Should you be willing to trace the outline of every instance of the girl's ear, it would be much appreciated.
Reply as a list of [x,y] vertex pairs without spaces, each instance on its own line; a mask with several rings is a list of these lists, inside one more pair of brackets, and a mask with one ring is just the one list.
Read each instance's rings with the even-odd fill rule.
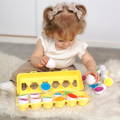
[[52,7],[49,7],[45,9],[43,13],[43,17],[46,22],[49,22],[50,21],[48,15],[49,12],[53,10]]
[[81,15],[84,16],[88,13],[87,12],[86,7],[83,5],[76,5],[76,7],[79,11],[80,9],[83,14]]

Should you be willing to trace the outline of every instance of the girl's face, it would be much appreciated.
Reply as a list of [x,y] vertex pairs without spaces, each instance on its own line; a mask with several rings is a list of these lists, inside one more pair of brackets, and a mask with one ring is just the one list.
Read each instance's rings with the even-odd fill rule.
[[67,49],[68,47],[72,46],[75,40],[74,39],[70,40],[69,39],[67,40],[62,39],[58,34],[54,34],[53,37],[53,38],[55,41],[55,47],[58,49],[62,50],[63,49]]

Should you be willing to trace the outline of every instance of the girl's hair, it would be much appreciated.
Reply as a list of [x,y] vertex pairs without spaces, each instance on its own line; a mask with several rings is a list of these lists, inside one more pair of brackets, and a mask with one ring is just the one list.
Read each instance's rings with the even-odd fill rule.
[[74,8],[72,5],[72,9],[70,8],[71,6],[66,4],[65,4],[60,6],[62,6],[62,10],[59,6],[57,9],[57,6],[53,7],[49,7],[45,9],[43,14],[44,22],[44,28],[43,28],[45,33],[47,37],[52,37],[53,34],[56,33],[63,38],[63,36],[66,40],[68,38],[65,38],[69,36],[69,38],[73,39],[77,33],[78,34],[79,34],[83,32],[86,25],[86,23],[84,17],[85,16],[87,12],[85,7],[83,5],[77,4],[75,5],[74,3]]

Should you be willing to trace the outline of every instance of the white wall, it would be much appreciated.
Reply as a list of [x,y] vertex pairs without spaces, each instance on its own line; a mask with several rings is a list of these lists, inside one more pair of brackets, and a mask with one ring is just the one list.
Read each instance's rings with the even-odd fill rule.
[[36,13],[35,6],[35,0],[0,0],[0,34],[17,35],[35,36],[36,36],[36,15],[35,11]]
[[98,46],[111,47],[115,47],[120,48],[120,35],[119,33],[120,29],[120,25],[119,23],[120,19],[120,15],[119,13],[120,9],[119,4],[120,6],[120,0],[0,0],[0,34],[3,33],[9,34],[28,35],[35,36],[35,35],[39,36],[41,32],[42,28],[43,14],[44,7],[45,8],[50,5],[54,5],[59,2],[72,2],[72,1],[80,3],[86,6],[88,13],[86,17],[87,22],[87,26],[86,30],[84,34],[80,36],[82,40],[86,40],[91,46]]
[[39,14],[42,14],[44,8],[49,5],[53,5],[59,2],[64,1],[69,1],[69,2],[73,1],[81,3],[86,6],[88,13],[86,17],[87,22],[87,26],[86,30],[84,34],[80,36],[81,38],[82,39],[88,41],[89,44],[96,46],[102,46],[102,45],[107,47],[108,45],[109,44],[112,48],[114,44],[117,48],[120,48],[120,25],[119,23],[120,19],[120,15],[119,13],[120,9],[119,4],[120,6],[120,1],[118,0],[58,0],[60,1],[56,0],[37,0],[37,4],[38,8],[37,12],[38,16],[38,27],[37,32],[39,36],[40,33],[42,20],[42,15]]
[[120,19],[120,15],[119,13],[120,9],[119,4],[120,6],[120,1],[118,0],[90,0],[90,2],[86,4],[87,6],[88,11],[87,24],[88,22],[87,30],[84,37],[88,40],[94,40],[105,41],[109,41],[114,42],[112,41],[120,42],[120,34],[119,36],[120,29],[120,25],[119,23]]

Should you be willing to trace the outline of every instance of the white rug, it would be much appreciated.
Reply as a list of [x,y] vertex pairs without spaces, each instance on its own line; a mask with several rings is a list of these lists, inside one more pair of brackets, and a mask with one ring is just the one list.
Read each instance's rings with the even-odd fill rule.
[[[53,119],[54,118],[67,119],[71,119],[69,118],[76,120],[78,119],[83,120],[119,120],[120,118],[120,75],[120,61],[118,60],[111,60],[105,63],[105,64],[111,73],[111,77],[113,78],[114,82],[113,86],[112,86],[105,91],[104,94],[98,95],[94,95],[94,94],[90,92],[91,100],[89,104],[83,107],[78,106],[70,108],[70,107],[59,108],[55,108],[48,110],[41,109],[36,111],[29,111],[23,112],[18,110],[15,105],[15,95],[2,91],[0,91],[0,114],[1,116],[5,114],[9,115],[12,117],[21,116],[25,116],[31,118],[38,118],[42,119],[49,118]],[[12,72],[13,71],[21,64],[24,62],[24,61],[14,56],[12,56],[2,53],[0,53],[0,71],[1,69],[0,76],[0,81],[4,81],[8,80]]]

